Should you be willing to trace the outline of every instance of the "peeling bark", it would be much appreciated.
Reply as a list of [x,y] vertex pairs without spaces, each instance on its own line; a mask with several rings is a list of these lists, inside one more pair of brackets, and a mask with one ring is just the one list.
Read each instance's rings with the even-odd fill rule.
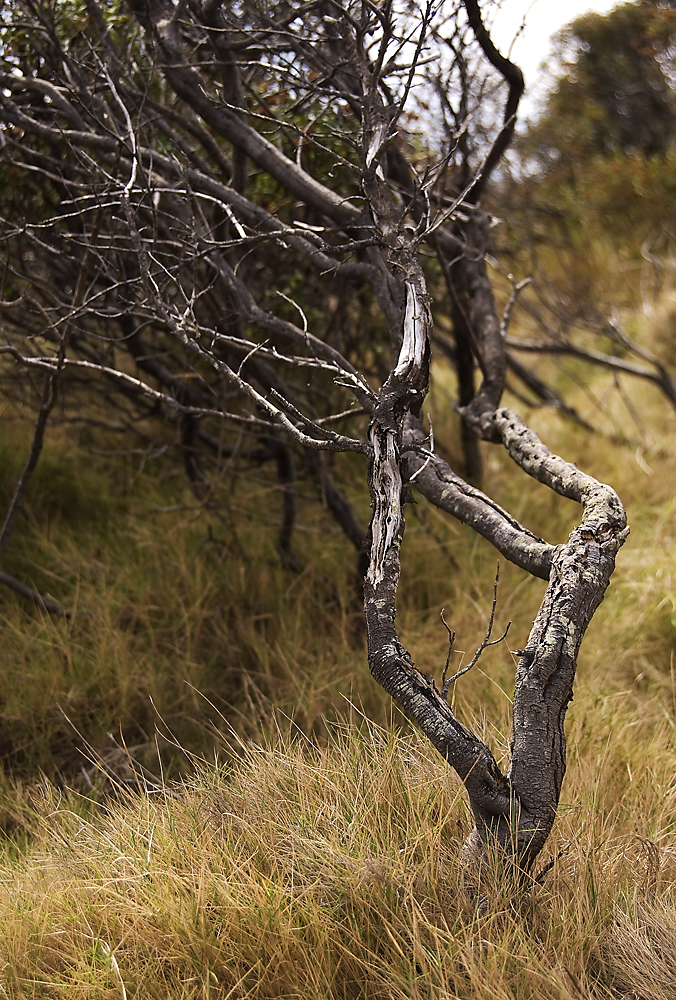
[[554,820],[566,767],[565,714],[572,695],[578,652],[589,622],[603,598],[615,565],[615,556],[629,534],[625,512],[616,492],[550,452],[516,415],[503,408],[495,414],[495,424],[511,457],[523,470],[561,495],[583,504],[582,523],[572,531],[566,544],[557,548],[553,558],[549,585],[517,669],[513,713],[512,760],[509,777],[522,805],[539,820],[535,830],[519,832],[525,861],[532,861],[542,847]]
[[[381,564],[379,579],[366,578],[365,599],[371,672],[458,773],[465,784],[476,823],[464,850],[464,860],[476,865],[483,856],[485,843],[495,843],[504,848],[522,870],[528,870],[546,841],[555,818],[566,764],[565,715],[572,693],[579,648],[590,621],[606,592],[617,552],[629,534],[623,508],[615,492],[550,452],[516,415],[503,408],[495,414],[495,426],[512,458],[530,475],[583,506],[583,519],[564,546],[550,546],[531,535],[478,491],[462,483],[437,458],[423,470],[422,459],[410,450],[404,456],[404,467],[420,470],[415,483],[455,514],[464,503],[463,518],[505,553],[542,577],[549,563],[549,585],[517,668],[513,715],[512,760],[508,774],[503,776],[488,748],[456,719],[431,678],[423,677],[398,639],[394,622],[403,519],[399,520],[395,537]],[[445,496],[433,481],[444,482],[443,475],[454,489]],[[374,513],[374,521],[383,509],[382,504]]]
[[401,350],[391,374],[381,390],[368,433],[372,448],[369,479],[373,510],[370,532],[370,564],[364,585],[364,601],[370,667],[373,677],[394,699],[407,716],[419,726],[435,747],[455,769],[465,783],[480,836],[486,840],[497,830],[501,843],[508,841],[513,798],[508,780],[500,771],[488,747],[456,719],[450,707],[432,679],[425,678],[415,667],[410,655],[400,642],[395,626],[396,594],[400,571],[400,548],[404,530],[402,507],[404,494],[401,466],[401,453],[406,411],[418,413],[428,385],[428,364],[431,317],[427,308],[423,277],[418,264],[415,291],[407,284],[407,302]]
[[[583,506],[582,522],[565,545],[553,547],[530,533],[490,499],[458,478],[446,464],[424,448],[420,420],[405,413],[418,411],[428,381],[417,338],[431,331],[431,322],[415,323],[417,299],[407,291],[407,306],[400,355],[379,397],[369,429],[372,452],[369,481],[374,509],[370,531],[371,559],[364,590],[370,669],[377,680],[459,774],[467,790],[476,825],[462,852],[467,864],[480,865],[487,843],[498,844],[521,870],[528,870],[547,839],[555,818],[565,769],[565,715],[572,693],[579,647],[594,612],[602,600],[614,567],[615,556],[628,534],[624,509],[615,492],[549,451],[520,418],[505,408],[489,407],[497,385],[489,379],[479,412],[482,434],[503,443],[510,456],[527,474]],[[550,582],[517,668],[510,771],[504,776],[487,746],[458,721],[432,678],[424,678],[399,640],[395,625],[396,592],[400,571],[400,549],[404,531],[403,503],[405,481],[412,479],[429,499],[468,523],[521,567]],[[493,294],[482,300],[479,312],[485,323]],[[497,342],[490,342],[497,317],[494,306],[487,337],[492,352]],[[492,369],[504,373],[505,351],[501,363]]]

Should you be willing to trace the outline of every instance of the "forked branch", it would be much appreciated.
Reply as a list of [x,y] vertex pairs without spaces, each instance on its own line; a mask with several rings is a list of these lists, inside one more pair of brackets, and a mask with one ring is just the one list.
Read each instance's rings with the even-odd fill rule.
[[500,643],[505,639],[513,622],[509,622],[500,638],[491,641],[491,637],[497,603],[499,576],[499,562],[498,564],[493,591],[493,600],[486,635],[469,663],[458,671],[450,678],[446,678],[451,652],[450,648],[455,638],[455,633],[451,633],[442,615],[443,624],[454,638],[449,643],[449,652],[442,677],[442,698],[447,700],[449,688],[462,676],[469,672],[477,663],[481,655],[486,648]]

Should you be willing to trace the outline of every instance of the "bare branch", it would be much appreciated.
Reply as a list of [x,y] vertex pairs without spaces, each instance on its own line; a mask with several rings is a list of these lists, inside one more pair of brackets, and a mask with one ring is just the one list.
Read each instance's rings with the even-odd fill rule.
[[449,659],[448,657],[442,678],[442,698],[447,699],[449,689],[459,678],[467,673],[475,666],[484,650],[489,647],[500,643],[505,639],[511,626],[511,620],[498,640],[489,641],[492,633],[497,602],[499,575],[499,562],[494,583],[493,600],[486,635],[469,663],[463,668],[458,671],[450,678],[446,679]]
[[482,190],[511,141],[515,126],[518,107],[525,88],[525,83],[522,71],[508,59],[499,53],[483,23],[478,0],[463,0],[469,22],[484,53],[493,66],[500,72],[507,82],[509,87],[508,95],[503,114],[503,128],[491,151],[489,158],[483,169],[481,180],[473,192],[473,200],[478,200]]
[[30,481],[39,459],[44,442],[44,437],[49,416],[56,401],[56,390],[59,376],[63,366],[58,361],[53,373],[47,376],[36,422],[30,452],[21,474],[18,480],[0,532],[0,560],[4,554],[11,535],[22,508]]
[[506,337],[510,323],[513,309],[519,295],[523,289],[532,283],[532,279],[528,277],[517,283],[510,273],[509,277],[512,283],[512,290],[504,311],[502,321],[500,327],[500,331],[503,337]]
[[416,489],[432,503],[470,526],[494,545],[502,555],[531,574],[544,580],[548,580],[555,548],[529,531],[488,496],[458,477],[441,457],[428,452],[424,447],[425,435],[421,428],[410,421],[405,437],[405,450],[402,457],[404,473],[408,482],[414,475]]
[[[565,765],[564,717],[575,674],[577,650],[603,594],[627,531],[623,507],[613,491],[550,452],[517,416],[500,406],[508,368],[544,402],[572,415],[559,396],[507,352],[530,348],[506,337],[523,282],[515,284],[501,320],[486,264],[491,222],[479,201],[512,135],[524,78],[498,51],[484,27],[478,0],[453,6],[365,2],[352,10],[337,2],[254,5],[131,0],[131,14],[109,31],[105,5],[86,0],[88,17],[75,38],[62,39],[58,11],[48,23],[30,0],[15,0],[7,14],[7,46],[0,54],[0,137],[12,157],[11,186],[19,176],[22,198],[7,197],[0,224],[5,276],[2,355],[15,361],[6,390],[15,396],[34,372],[46,379],[29,459],[0,537],[1,555],[40,449],[57,379],[68,421],[98,406],[101,428],[133,427],[148,455],[163,447],[148,429],[171,419],[182,460],[201,506],[215,510],[211,467],[235,481],[238,463],[275,462],[283,507],[276,545],[287,566],[299,567],[293,545],[298,519],[294,441],[303,447],[318,495],[359,553],[371,672],[464,780],[476,824],[467,851],[497,843],[524,869],[531,865],[554,821]],[[549,584],[517,671],[511,771],[503,775],[488,746],[457,719],[447,698],[449,686],[472,667],[492,641],[498,582],[486,636],[471,662],[448,679],[453,633],[440,688],[416,669],[395,628],[396,600],[407,503],[413,489],[490,541],[504,557]],[[457,365],[468,476],[481,474],[479,439],[503,445],[522,473],[583,504],[581,523],[561,547],[539,538],[442,460],[422,428],[433,328],[428,277],[442,270],[456,348],[439,338]],[[321,451],[367,455],[372,514],[368,534],[329,473]],[[423,74],[440,100],[444,150],[426,152],[401,119]],[[584,354],[588,360],[653,380],[676,402],[676,391],[664,366],[610,326],[607,330],[642,362]],[[337,433],[337,422],[359,413],[370,417],[365,436]],[[497,124],[492,104],[499,87],[493,69],[508,83],[508,96]],[[12,53],[12,26],[20,23],[23,67],[18,73]],[[423,268],[423,256],[432,253],[440,268]],[[545,350],[563,349],[548,331]],[[483,379],[475,393],[475,362]],[[30,61],[46,45],[49,56]]]
[[16,592],[21,596],[29,600],[42,610],[50,614],[71,619],[71,613],[60,604],[49,597],[40,594],[36,591],[28,587],[9,574],[0,570],[0,584],[5,585]]

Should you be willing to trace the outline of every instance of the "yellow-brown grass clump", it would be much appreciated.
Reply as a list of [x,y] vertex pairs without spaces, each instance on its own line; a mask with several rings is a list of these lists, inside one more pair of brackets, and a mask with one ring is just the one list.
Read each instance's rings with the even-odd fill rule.
[[[672,832],[676,801],[672,762],[657,746],[667,733],[654,731],[630,783],[623,783],[607,753],[598,759],[595,776],[574,771],[551,847],[555,857],[551,870],[522,888],[496,877],[484,885],[488,906],[476,908],[455,857],[470,824],[459,783],[424,741],[366,724],[355,712],[321,748],[302,737],[247,749],[228,767],[202,765],[192,779],[159,794],[144,790],[98,808],[74,795],[60,796],[48,785],[36,786],[24,802],[20,817],[33,842],[20,858],[6,854],[0,886],[0,961],[2,988],[10,997],[262,998],[506,998],[642,997],[648,1000],[673,999],[676,962],[676,847]],[[653,825],[654,840],[633,832]]]

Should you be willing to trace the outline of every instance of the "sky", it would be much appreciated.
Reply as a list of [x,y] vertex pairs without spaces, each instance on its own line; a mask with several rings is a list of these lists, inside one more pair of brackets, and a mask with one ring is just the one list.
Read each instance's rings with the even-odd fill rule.
[[[548,58],[550,51],[550,37],[561,27],[589,10],[605,13],[618,4],[620,0],[548,0],[504,0],[495,16],[490,35],[503,55],[508,55],[512,42],[511,57],[524,71],[527,89],[522,106],[522,113],[527,117],[533,107],[537,89],[540,65]],[[525,27],[522,33],[515,39],[525,17]]]

